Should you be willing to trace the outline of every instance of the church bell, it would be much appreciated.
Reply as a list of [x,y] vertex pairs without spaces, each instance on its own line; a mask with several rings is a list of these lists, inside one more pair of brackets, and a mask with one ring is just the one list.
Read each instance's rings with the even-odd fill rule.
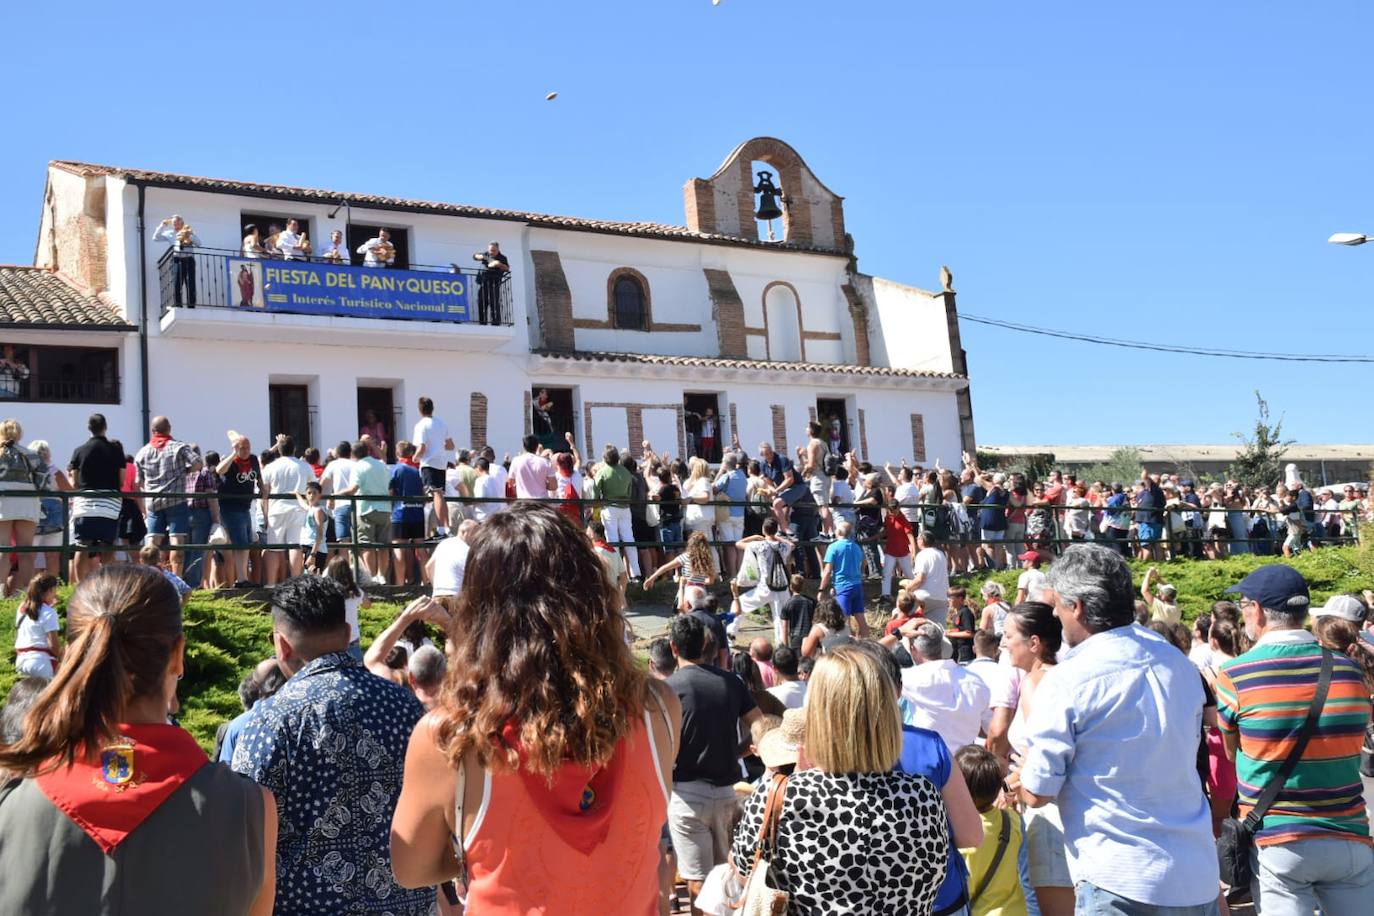
[[783,214],[778,201],[779,191],[772,181],[772,173],[765,170],[757,173],[759,182],[754,188],[754,192],[760,195],[759,208],[755,215],[757,219],[768,221],[780,218]]

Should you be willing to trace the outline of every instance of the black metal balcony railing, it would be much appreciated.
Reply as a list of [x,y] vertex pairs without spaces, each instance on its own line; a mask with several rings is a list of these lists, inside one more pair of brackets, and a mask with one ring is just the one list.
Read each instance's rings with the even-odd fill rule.
[[[296,269],[350,267],[317,258],[279,258],[243,259],[238,251],[196,247],[189,257],[176,257],[170,248],[158,260],[161,316],[174,308],[226,308],[246,310],[245,292],[250,292],[251,302],[263,311],[348,317],[403,317],[407,319],[509,326],[513,324],[512,292],[509,272],[490,273],[479,268],[411,264],[407,269],[375,267],[353,267],[357,271],[375,271],[383,277],[400,279],[402,287],[407,276],[421,281],[408,286],[421,291],[447,288],[435,285],[438,280],[458,278],[465,289],[466,316],[455,319],[452,304],[446,310],[448,317],[437,317],[446,309],[435,305],[414,309],[423,315],[431,311],[437,316],[430,318],[383,314],[328,304],[331,299],[339,301],[332,286],[323,297],[310,297],[310,307],[297,306],[270,291],[265,272],[256,275],[251,285],[241,288],[237,276],[231,276],[231,262],[236,269],[242,261],[262,272],[272,268]],[[382,295],[355,287],[347,292],[359,300]]]

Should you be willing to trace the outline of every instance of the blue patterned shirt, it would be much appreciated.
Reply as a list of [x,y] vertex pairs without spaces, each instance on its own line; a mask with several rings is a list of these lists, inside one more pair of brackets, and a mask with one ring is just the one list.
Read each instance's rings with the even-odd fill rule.
[[257,704],[234,749],[232,767],[274,792],[279,813],[276,913],[303,916],[346,914],[385,914],[411,916],[430,913],[435,900],[434,889],[406,890],[395,883],[390,860],[389,829],[401,788],[405,754],[411,731],[424,713],[421,704],[405,689],[373,675],[343,651],[313,659],[287,682],[269,704]]

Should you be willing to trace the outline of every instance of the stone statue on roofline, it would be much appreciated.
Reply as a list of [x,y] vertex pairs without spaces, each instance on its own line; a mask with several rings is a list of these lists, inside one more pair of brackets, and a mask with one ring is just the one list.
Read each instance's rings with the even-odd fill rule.
[[942,265],[940,272],[940,279],[943,292],[954,292],[952,284],[953,280],[952,271],[946,266]]

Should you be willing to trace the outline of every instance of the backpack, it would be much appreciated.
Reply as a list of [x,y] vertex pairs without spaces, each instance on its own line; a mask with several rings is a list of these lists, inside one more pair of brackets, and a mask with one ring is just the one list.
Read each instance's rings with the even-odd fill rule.
[[828,477],[834,479],[837,474],[843,470],[843,461],[840,456],[828,452],[823,462],[823,473]]
[[789,578],[786,567],[785,559],[780,548],[771,545],[767,548],[766,557],[766,571],[764,577],[764,581],[769,590],[775,592],[786,592],[789,586]]
[[0,445],[0,481],[11,483],[20,483],[35,489],[41,488],[41,481],[36,477],[34,464],[18,443],[6,443],[6,447]]

